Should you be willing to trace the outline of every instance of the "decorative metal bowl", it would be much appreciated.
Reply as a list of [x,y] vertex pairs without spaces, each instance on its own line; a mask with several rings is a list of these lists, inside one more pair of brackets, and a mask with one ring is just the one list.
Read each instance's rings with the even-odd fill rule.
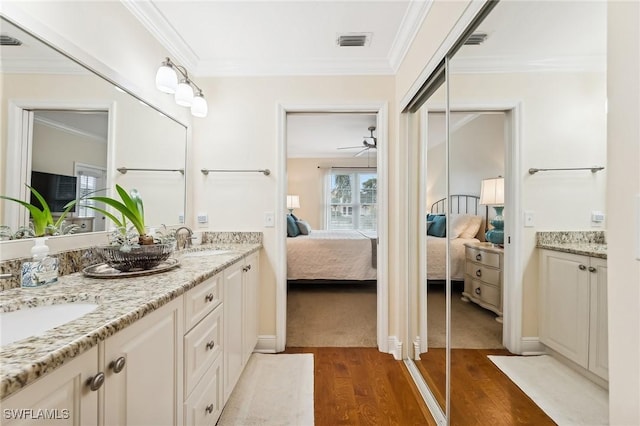
[[123,272],[135,270],[145,270],[150,269],[169,258],[174,249],[174,244],[155,244],[151,245],[142,245],[137,247],[133,247],[128,251],[122,251],[120,246],[103,246],[95,248],[97,254],[102,257],[103,261],[113,268]]

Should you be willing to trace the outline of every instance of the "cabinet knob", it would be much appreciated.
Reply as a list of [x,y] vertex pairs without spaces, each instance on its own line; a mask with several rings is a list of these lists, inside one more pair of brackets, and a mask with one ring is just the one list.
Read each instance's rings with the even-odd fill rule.
[[480,295],[481,294],[481,290],[479,287],[474,290],[477,295]]
[[251,264],[247,265],[247,270],[251,270],[251,265],[249,265]]
[[212,413],[214,409],[214,405],[212,404],[208,405],[205,409],[205,411],[207,414],[211,414]]
[[103,385],[105,378],[104,372],[100,372],[88,380],[88,385],[91,391],[96,391]]
[[126,362],[126,358],[121,356],[115,360],[110,363],[110,367],[113,371],[115,374],[119,373],[124,369]]
[[597,271],[597,269],[595,267],[591,266],[588,269],[589,271],[593,273]]
[[581,264],[580,263],[579,268],[580,270],[584,270],[583,271],[587,269],[587,267],[585,265]]
[[477,261],[481,261],[482,259],[482,254],[478,253],[475,258],[476,258]]
[[216,343],[212,340],[208,342],[207,342],[206,346],[206,350],[209,350],[214,348],[215,344]]
[[205,296],[205,301],[208,302],[212,302],[214,298],[214,295],[211,293],[210,293]]
[[479,268],[475,273],[475,274],[477,277],[481,277],[482,276],[482,272]]

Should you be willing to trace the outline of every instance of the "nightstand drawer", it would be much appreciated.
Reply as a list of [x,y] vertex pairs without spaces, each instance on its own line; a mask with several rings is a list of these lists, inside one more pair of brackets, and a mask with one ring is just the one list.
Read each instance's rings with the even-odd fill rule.
[[501,268],[500,260],[501,256],[497,253],[492,253],[474,248],[468,247],[466,249],[466,258],[472,261],[484,264],[484,265],[489,266],[496,268]]
[[498,286],[501,282],[501,271],[498,269],[490,268],[478,263],[472,262],[466,262],[466,273],[473,279],[478,279],[490,284]]
[[478,280],[472,279],[471,285],[472,289],[472,295],[486,303],[491,305],[498,309],[500,308],[500,291],[499,287],[488,285]]

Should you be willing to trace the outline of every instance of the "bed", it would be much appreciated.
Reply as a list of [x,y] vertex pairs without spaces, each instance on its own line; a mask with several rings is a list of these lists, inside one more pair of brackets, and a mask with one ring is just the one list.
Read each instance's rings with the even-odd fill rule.
[[377,235],[373,232],[346,230],[335,231],[323,230],[314,230],[307,235],[300,235],[287,239],[287,280],[337,280],[354,281],[377,280],[376,261]]
[[[449,211],[451,220],[451,230],[456,234],[455,238],[450,238],[427,235],[427,280],[431,282],[438,282],[446,279],[446,247],[447,241],[451,242],[450,250],[451,264],[451,280],[458,281],[464,281],[465,265],[465,243],[472,242],[485,241],[484,234],[486,229],[488,207],[479,205],[479,197],[474,195],[457,194],[450,196],[451,204]],[[430,210],[432,215],[443,215],[447,210],[447,202],[444,198],[433,203]],[[469,234],[470,229],[475,230],[477,225],[477,232]],[[464,221],[467,221],[467,227],[464,226]],[[462,232],[459,231],[464,228]]]

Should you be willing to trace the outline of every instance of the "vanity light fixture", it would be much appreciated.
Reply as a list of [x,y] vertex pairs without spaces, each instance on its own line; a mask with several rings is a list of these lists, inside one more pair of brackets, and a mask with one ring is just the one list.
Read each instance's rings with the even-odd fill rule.
[[162,63],[156,74],[156,86],[160,91],[170,94],[174,94],[176,103],[181,106],[190,107],[193,116],[202,118],[207,116],[208,111],[208,107],[202,91],[189,77],[187,70],[182,66],[176,64],[167,57]]

